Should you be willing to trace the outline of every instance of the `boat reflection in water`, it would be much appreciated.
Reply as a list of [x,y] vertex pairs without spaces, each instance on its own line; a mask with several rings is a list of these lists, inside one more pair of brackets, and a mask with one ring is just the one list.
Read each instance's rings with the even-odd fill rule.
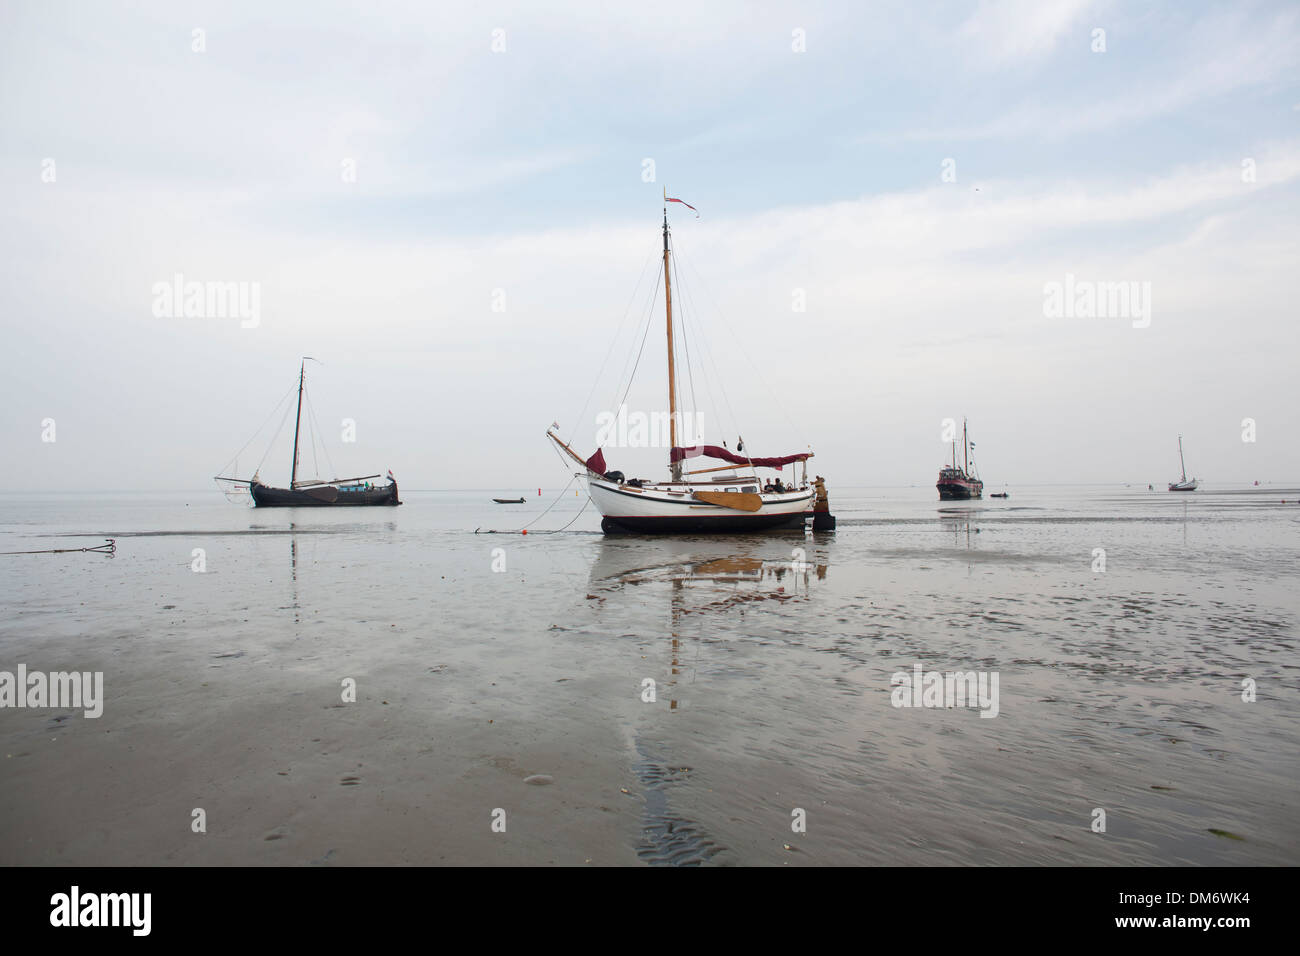
[[[631,587],[648,587],[651,593],[642,598],[643,603],[653,603],[661,595],[669,611],[670,687],[675,685],[680,674],[683,624],[693,615],[722,615],[769,602],[780,603],[806,598],[812,581],[825,579],[829,564],[827,548],[808,538],[734,536],[681,538],[619,536],[602,539],[590,577],[590,588],[598,597],[614,595]],[[675,698],[669,700],[669,710],[677,710],[679,701]]]
[[[649,865],[698,866],[727,849],[710,827],[696,818],[688,788],[699,767],[682,764],[683,754],[695,751],[697,760],[709,751],[682,744],[700,733],[692,718],[716,719],[707,707],[685,714],[680,709],[683,685],[694,685],[702,671],[706,682],[715,684],[730,669],[740,667],[746,678],[757,677],[746,664],[729,663],[716,652],[701,660],[701,651],[737,631],[752,640],[754,622],[761,622],[765,607],[809,599],[814,582],[825,579],[829,564],[826,544],[785,535],[680,538],[611,536],[602,539],[589,577],[590,596],[604,603],[608,624],[614,625],[615,615],[626,610],[644,619],[645,606],[668,608],[667,661],[651,663],[652,651],[643,641],[635,646],[637,673],[649,673],[639,681],[643,705],[665,705],[668,713],[682,716],[688,724],[667,726],[638,721],[631,735],[633,771],[641,786],[644,802],[637,856]],[[727,701],[718,701],[725,712]]]
[[969,508],[940,508],[939,513],[939,520],[942,531],[953,535],[953,544],[970,550],[977,541],[976,535],[980,533],[974,522],[980,509]]

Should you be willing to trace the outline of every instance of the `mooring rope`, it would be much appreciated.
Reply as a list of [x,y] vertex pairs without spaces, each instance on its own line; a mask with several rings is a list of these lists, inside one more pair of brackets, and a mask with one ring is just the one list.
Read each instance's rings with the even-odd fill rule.
[[528,532],[529,527],[539,521],[563,499],[575,480],[579,478],[581,474],[575,473],[566,486],[545,510],[520,529],[503,531],[494,529],[482,530],[476,527],[474,534],[552,534],[566,530],[580,517],[591,500],[589,495],[583,505],[570,521],[558,529]]
[[107,538],[105,544],[99,546],[76,549],[58,549],[23,551],[0,552],[0,555],[50,554],[65,553],[96,553],[114,555],[116,548],[114,538]]

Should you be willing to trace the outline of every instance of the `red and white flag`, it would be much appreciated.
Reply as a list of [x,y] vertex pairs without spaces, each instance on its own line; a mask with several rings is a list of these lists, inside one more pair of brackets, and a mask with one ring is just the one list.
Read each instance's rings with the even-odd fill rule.
[[665,202],[674,202],[682,204],[696,213],[698,219],[700,216],[699,212],[691,205],[680,199],[665,196]]

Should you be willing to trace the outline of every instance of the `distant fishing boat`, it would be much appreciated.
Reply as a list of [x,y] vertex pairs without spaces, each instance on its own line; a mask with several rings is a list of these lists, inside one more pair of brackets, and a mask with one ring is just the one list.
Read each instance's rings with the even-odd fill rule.
[[1190,480],[1187,478],[1181,438],[1180,434],[1179,441],[1181,476],[1180,481],[1169,483],[1168,488],[1169,492],[1195,491],[1198,486],[1198,481],[1194,478]]
[[525,498],[521,497],[519,498],[513,498],[509,499],[503,498],[495,498],[491,499],[496,503],[501,504],[520,504],[525,503]]
[[[807,518],[813,518],[815,531],[834,528],[823,479],[808,480],[806,463],[812,452],[776,457],[753,457],[744,452],[743,439],[735,452],[713,445],[679,446],[673,310],[670,259],[671,255],[667,201],[695,207],[665,195],[663,221],[663,275],[666,305],[669,445],[669,480],[627,479],[622,471],[608,470],[601,448],[585,460],[549,428],[546,435],[583,469],[592,501],[603,516],[602,529],[606,534],[632,533],[677,534],[750,532],[804,528]],[[802,465],[802,475],[787,486],[779,479],[764,481],[757,476],[758,468],[781,470],[787,465]],[[685,460],[701,456],[730,463],[722,466],[683,471]],[[704,480],[691,477],[725,471],[733,473]]]
[[[968,441],[966,420],[963,418],[963,465],[958,467],[956,457],[955,438],[952,447],[952,464],[941,469],[936,486],[941,500],[959,500],[978,499],[982,497],[983,482],[975,476],[969,458],[969,451],[974,445]],[[1003,494],[994,497],[1007,497]]]
[[989,496],[992,498],[997,498],[1004,499],[1009,497],[1009,494],[1005,492],[999,493],[993,493]]
[[370,480],[382,477],[378,474],[342,479],[322,479],[298,480],[299,449],[305,376],[305,360],[318,361],[310,357],[304,357],[300,369],[290,482],[288,488],[277,488],[262,483],[256,470],[251,479],[220,477],[214,479],[223,488],[246,486],[255,506],[260,507],[299,507],[400,505],[397,484],[391,470],[387,474],[387,483],[375,484]]

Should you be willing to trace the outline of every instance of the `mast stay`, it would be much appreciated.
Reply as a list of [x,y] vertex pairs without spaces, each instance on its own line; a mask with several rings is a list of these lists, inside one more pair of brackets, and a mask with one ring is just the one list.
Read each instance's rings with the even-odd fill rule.
[[305,377],[305,360],[320,362],[311,357],[303,357],[300,366],[300,380],[298,390],[297,409],[294,435],[292,465],[291,471],[290,490],[296,486],[296,475],[299,459],[299,438],[301,419],[303,392]]

